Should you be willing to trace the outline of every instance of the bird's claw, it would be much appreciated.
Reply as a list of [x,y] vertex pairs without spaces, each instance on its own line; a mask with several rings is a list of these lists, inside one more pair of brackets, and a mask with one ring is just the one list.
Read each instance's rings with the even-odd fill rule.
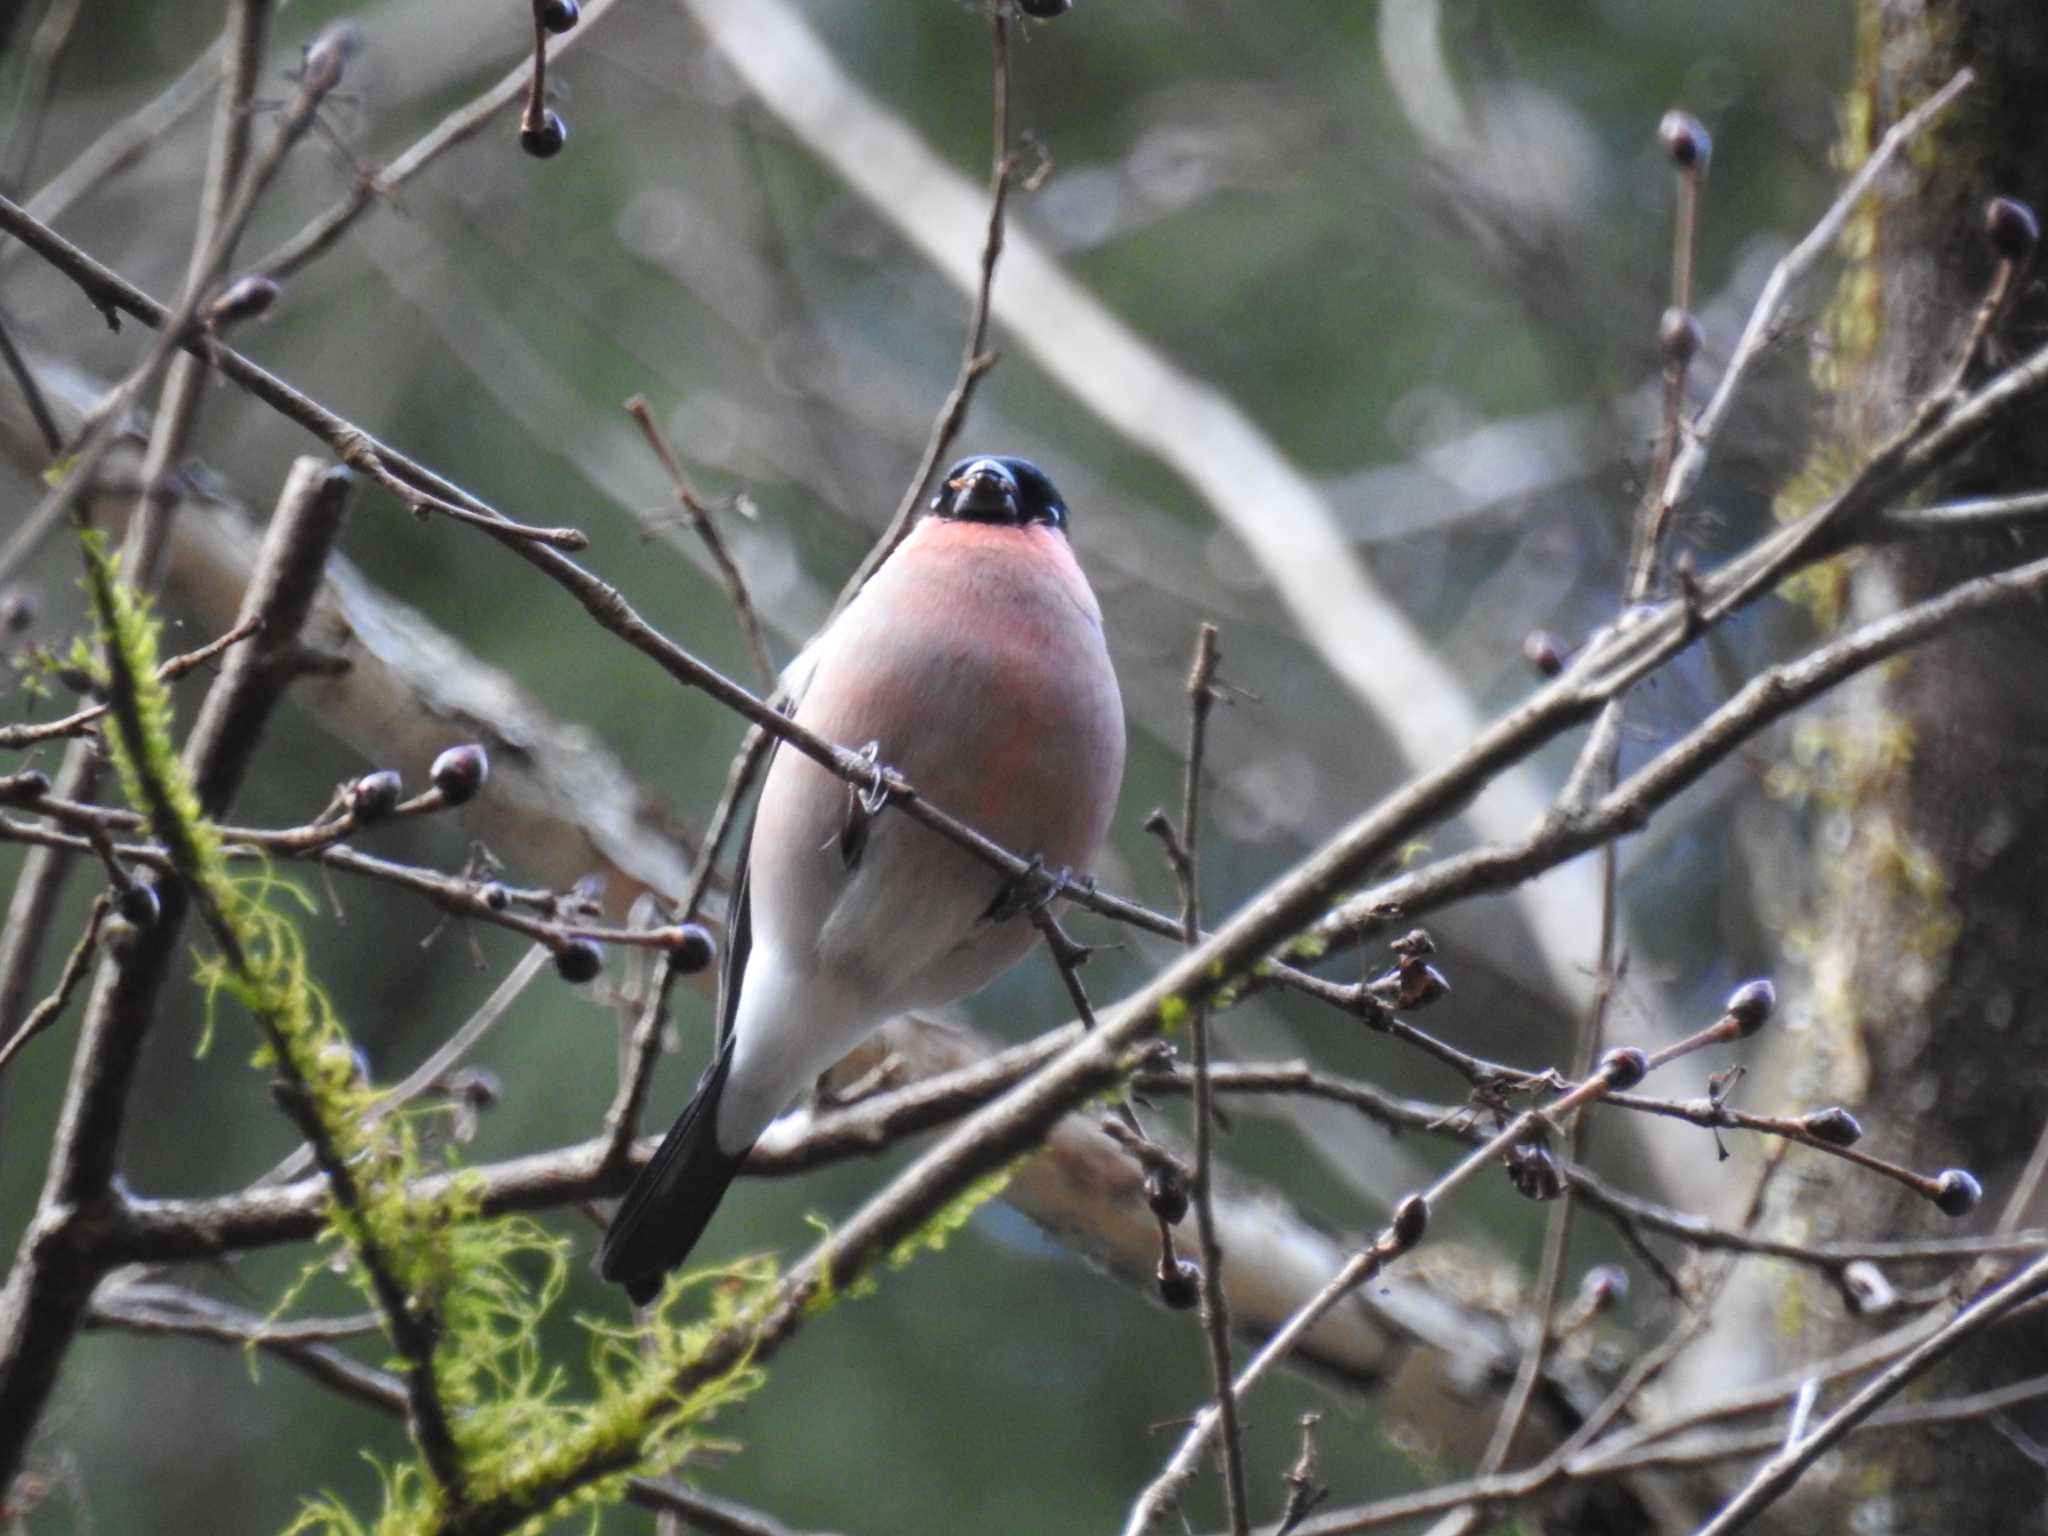
[[1093,876],[1076,877],[1070,867],[1049,868],[1040,856],[1033,855],[1027,872],[1006,883],[984,915],[986,920],[997,923],[1043,911],[1071,890],[1082,889],[1092,892],[1094,888]]
[[869,783],[855,787],[861,810],[870,817],[877,815],[887,804],[891,794],[888,772],[879,762],[881,746],[879,741],[871,740],[857,754],[870,765],[873,774]]

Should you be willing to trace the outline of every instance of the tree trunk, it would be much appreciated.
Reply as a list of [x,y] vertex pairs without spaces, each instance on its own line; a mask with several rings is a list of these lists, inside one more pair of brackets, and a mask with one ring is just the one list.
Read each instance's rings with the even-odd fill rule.
[[[1981,1177],[1986,1198],[1976,1215],[1955,1224],[1901,1186],[1833,1161],[1792,1155],[1773,1194],[1777,1230],[1811,1240],[1862,1235],[1936,1236],[1997,1223],[2042,1132],[2048,1072],[2048,617],[2035,611],[1995,626],[1971,628],[1872,675],[1838,697],[1819,753],[1810,1026],[1781,1039],[1772,1089],[1802,1106],[1846,1102],[1864,1118],[1867,1148],[1928,1172],[1961,1165]],[[2001,194],[2048,207],[2048,8],[2035,0],[1857,0],[1857,66],[1846,118],[1850,153],[1860,159],[1890,125],[1966,65],[1977,81],[1930,137],[1911,149],[1849,231],[1850,266],[1829,317],[1826,362],[1838,414],[1835,436],[1859,462],[1951,377],[1997,264],[1984,222],[1988,199]],[[1858,1439],[1812,1474],[1778,1515],[1781,1528],[1892,1531],[2011,1529],[2041,1516],[2042,1469],[1996,1421]],[[1971,576],[2041,555],[2048,539],[2002,533],[1919,539],[1855,553],[1823,579],[1824,602],[1846,623],[1884,614]],[[1774,1270],[1752,1337],[1786,1337],[1810,1358],[1874,1333],[1822,1279]],[[2048,1370],[2048,1334],[2019,1323],[1954,1358],[1917,1390],[1921,1397],[1984,1389]],[[1930,500],[2048,486],[2048,429],[2002,432],[1929,493]],[[2017,345],[2038,345],[2048,308],[2036,284],[2000,328]],[[2005,1421],[2037,1443],[2048,1443],[2048,1412],[2034,1406]],[[2035,1190],[2020,1220],[2034,1225],[2047,1207]],[[1900,1287],[1927,1283],[1926,1270],[1889,1276]]]

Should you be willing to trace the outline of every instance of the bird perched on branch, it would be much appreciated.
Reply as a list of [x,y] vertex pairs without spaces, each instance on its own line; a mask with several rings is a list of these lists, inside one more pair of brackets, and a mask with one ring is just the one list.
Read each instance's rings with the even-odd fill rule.
[[[918,525],[786,674],[798,724],[898,770],[924,799],[1047,870],[1085,871],[1106,835],[1120,786],[1125,744],[1121,698],[1103,638],[1100,609],[1066,539],[1067,509],[1045,472],[1018,457],[973,457],[954,464]],[[786,745],[775,750],[740,866],[721,977],[717,1047],[692,1099],[624,1199],[602,1243],[600,1272],[645,1303],[690,1252],[759,1135],[798,1093],[893,1016],[958,1001],[986,986],[1031,947],[1030,897],[992,865]]]

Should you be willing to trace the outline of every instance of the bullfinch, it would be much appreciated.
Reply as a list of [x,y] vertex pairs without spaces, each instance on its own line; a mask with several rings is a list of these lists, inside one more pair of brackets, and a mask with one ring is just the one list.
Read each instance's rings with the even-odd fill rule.
[[[1067,542],[1067,510],[1047,474],[1019,457],[975,457],[953,464],[917,526],[784,675],[800,725],[899,770],[922,795],[1006,848],[1058,870],[1085,871],[1105,838],[1120,788],[1126,739],[1122,707],[1096,600]],[[600,1272],[643,1304],[686,1259],[761,1132],[810,1083],[887,1021],[912,1010],[949,1005],[981,989],[1023,956],[1035,938],[1027,904],[1000,871],[907,816],[895,815],[806,756],[785,747],[774,752],[739,867],[721,976],[716,1051],[691,1100],[623,1200],[601,1246]]]

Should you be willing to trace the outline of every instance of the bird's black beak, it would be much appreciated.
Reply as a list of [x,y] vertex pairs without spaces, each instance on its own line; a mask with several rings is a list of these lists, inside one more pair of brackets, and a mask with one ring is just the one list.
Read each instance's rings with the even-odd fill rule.
[[1016,479],[1001,465],[986,459],[973,462],[946,482],[945,489],[952,495],[952,515],[982,521],[1017,522],[1021,517]]

